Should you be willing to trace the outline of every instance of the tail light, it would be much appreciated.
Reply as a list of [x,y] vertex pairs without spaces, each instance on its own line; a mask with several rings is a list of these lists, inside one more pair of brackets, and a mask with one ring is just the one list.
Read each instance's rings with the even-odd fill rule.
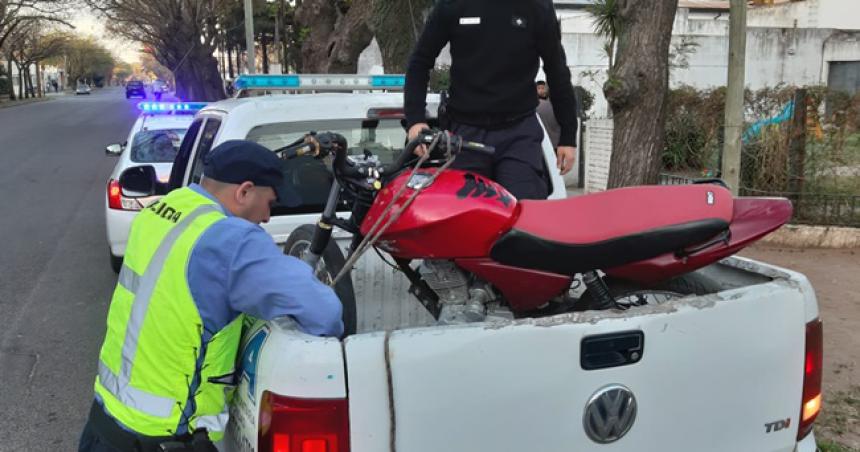
[[145,206],[137,199],[124,197],[122,194],[122,187],[118,180],[111,179],[108,183],[107,190],[108,207],[111,209],[133,211],[140,211]]
[[823,327],[820,319],[816,319],[806,324],[806,336],[803,391],[798,434],[797,441],[801,440],[809,434],[812,430],[816,419],[821,410],[822,400],[822,393],[821,388],[823,364]]
[[260,411],[260,424],[258,436],[258,449],[262,452],[349,452],[349,420],[347,399],[306,399],[281,396],[264,390],[262,397]]

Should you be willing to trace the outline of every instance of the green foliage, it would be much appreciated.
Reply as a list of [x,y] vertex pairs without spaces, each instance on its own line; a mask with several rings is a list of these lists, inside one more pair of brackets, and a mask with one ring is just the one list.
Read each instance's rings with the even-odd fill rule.
[[618,6],[618,0],[595,0],[592,4],[586,7],[586,10],[595,17],[594,28],[595,33],[604,38],[614,41],[620,35],[623,25]]
[[716,167],[716,157],[720,147],[720,131],[723,122],[725,95],[725,88],[701,91],[688,86],[684,86],[669,92],[668,96],[665,146],[663,156],[663,168],[673,171],[706,171]]
[[594,16],[594,30],[596,34],[606,39],[603,49],[607,56],[609,61],[609,67],[612,68],[614,64],[614,52],[615,44],[622,32],[624,24],[623,19],[619,11],[618,0],[595,0],[592,4],[586,7],[587,11]]
[[450,86],[450,66],[446,65],[442,65],[435,68],[431,71],[428,85],[431,91],[437,93],[443,91],[448,90]]
[[818,447],[821,452],[853,452],[851,448],[842,445],[837,443],[825,440],[817,442]]
[[303,43],[307,38],[310,34],[311,28],[309,27],[301,27],[299,30],[297,40],[298,43]]
[[[763,126],[756,134],[746,134],[742,148],[740,171],[741,190],[743,194],[789,196],[795,204],[795,216],[793,221],[818,224],[860,225],[860,211],[856,197],[860,196],[860,93],[854,96],[830,91],[825,87],[807,87],[805,140],[799,149],[792,146],[797,143],[790,120]],[[664,169],[674,173],[705,175],[714,175],[719,171],[724,117],[725,88],[697,91],[689,86],[670,91],[667,108],[666,141],[663,157]],[[745,93],[745,133],[753,123],[780,115],[795,96],[798,87],[779,85]],[[802,174],[795,174],[801,167],[796,162],[802,159]]]
[[580,86],[576,86],[575,89],[576,94],[581,104],[583,114],[587,119],[589,110],[590,110],[594,103],[595,98],[594,94],[584,88]]
[[67,40],[59,54],[46,60],[45,63],[60,66],[66,65],[68,75],[67,80],[68,86],[74,87],[78,79],[91,81],[97,84],[101,83],[112,76],[116,61],[109,50],[97,42],[94,38],[75,36]]

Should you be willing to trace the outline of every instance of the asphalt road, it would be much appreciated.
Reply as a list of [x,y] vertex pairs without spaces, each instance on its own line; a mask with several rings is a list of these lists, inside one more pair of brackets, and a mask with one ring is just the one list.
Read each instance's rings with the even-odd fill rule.
[[135,101],[126,101],[122,88],[94,89],[91,96],[65,96],[42,102],[0,109],[0,190],[3,207],[0,216],[0,379],[0,451],[77,451],[77,441],[92,399],[98,352],[104,334],[106,313],[116,277],[109,265],[103,212],[107,178],[116,160],[104,154],[104,145],[124,141],[136,116]]

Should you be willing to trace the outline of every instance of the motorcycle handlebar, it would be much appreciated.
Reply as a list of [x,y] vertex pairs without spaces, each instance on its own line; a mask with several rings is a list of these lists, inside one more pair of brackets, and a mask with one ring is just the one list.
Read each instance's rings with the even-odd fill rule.
[[445,152],[450,144],[450,151],[455,154],[464,149],[489,155],[495,154],[495,148],[481,143],[463,140],[461,137],[448,131],[433,131],[425,129],[414,139],[408,143],[395,162],[394,169],[401,169],[413,155],[416,148],[421,145],[425,145],[429,146],[438,135],[439,141],[437,145],[438,149]]
[[[342,135],[331,132],[318,133],[312,132],[293,143],[275,151],[282,154],[284,159],[289,159],[305,155],[311,155],[318,159],[333,153],[334,157],[333,167],[338,176],[350,178],[360,178],[370,176],[359,168],[350,163],[347,157],[347,141]],[[494,147],[475,142],[466,141],[457,135],[447,131],[435,131],[425,130],[417,137],[409,142],[391,168],[394,171],[385,172],[396,172],[403,168],[413,155],[416,148],[420,145],[429,145],[439,138],[435,148],[443,152],[449,150],[453,155],[464,149],[488,155],[492,155],[495,151]]]

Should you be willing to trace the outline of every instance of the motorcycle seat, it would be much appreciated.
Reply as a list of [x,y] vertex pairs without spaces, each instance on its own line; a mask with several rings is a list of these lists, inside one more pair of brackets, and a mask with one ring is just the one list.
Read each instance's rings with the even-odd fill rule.
[[502,264],[568,275],[596,269],[603,269],[651,258],[669,252],[679,251],[714,237],[728,228],[733,216],[733,198],[728,190],[718,185],[701,184],[691,185],[630,187],[558,200],[523,200],[518,203],[519,213],[510,230],[494,243],[489,256]]

